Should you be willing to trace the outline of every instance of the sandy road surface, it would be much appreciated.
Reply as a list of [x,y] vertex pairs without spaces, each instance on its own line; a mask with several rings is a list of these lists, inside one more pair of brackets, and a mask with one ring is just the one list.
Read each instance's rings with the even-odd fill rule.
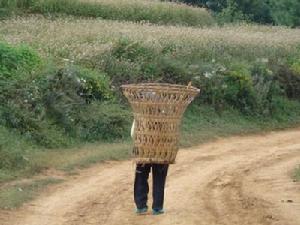
[[167,182],[165,203],[166,214],[159,216],[136,216],[133,212],[132,186],[134,169],[131,162],[110,162],[82,171],[80,175],[43,193],[39,198],[14,212],[0,212],[0,225],[87,225],[91,224],[98,225],[106,224],[117,225],[148,225],[152,224],[171,225],[179,224],[186,225],[270,225],[300,225],[300,184],[293,181],[290,176],[291,171],[300,161],[300,128],[294,130],[275,132],[264,135],[227,138],[193,148],[180,151],[177,164],[171,166]]

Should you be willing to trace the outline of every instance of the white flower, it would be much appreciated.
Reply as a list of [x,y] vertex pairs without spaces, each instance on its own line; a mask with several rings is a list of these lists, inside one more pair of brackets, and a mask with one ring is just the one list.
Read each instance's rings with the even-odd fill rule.
[[70,62],[70,59],[63,58],[62,60],[66,62]]
[[205,72],[204,75],[207,79],[208,78],[212,77],[213,74],[209,72]]
[[194,79],[196,80],[200,80],[200,76],[195,76]]

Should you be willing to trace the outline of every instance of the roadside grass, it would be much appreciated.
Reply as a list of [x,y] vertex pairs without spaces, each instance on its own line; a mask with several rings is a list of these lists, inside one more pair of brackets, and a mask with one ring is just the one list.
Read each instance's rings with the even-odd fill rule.
[[300,182],[300,164],[294,171],[293,175],[293,179],[298,182]]
[[213,18],[206,9],[193,7],[183,4],[168,2],[137,0],[108,0],[100,0],[96,1],[88,0],[33,0],[29,1],[25,0],[17,0],[13,1],[9,0],[1,0],[4,7],[2,7],[8,11],[3,11],[3,16],[11,14],[12,12],[17,14],[23,11],[27,13],[40,13],[49,16],[54,17],[60,14],[77,16],[78,17],[86,17],[107,19],[114,20],[120,20],[138,22],[148,22],[156,24],[168,24],[177,25],[196,26],[200,27],[213,25],[215,22]]
[[38,193],[42,191],[46,186],[53,184],[57,184],[63,181],[64,180],[48,177],[50,178],[41,179],[37,180],[27,183],[22,183],[4,187],[5,188],[0,188],[0,209],[12,209],[20,207],[23,204],[37,197]]
[[52,151],[37,152],[32,155],[32,159],[34,159],[36,164],[42,165],[46,165],[47,168],[54,168],[58,170],[62,170],[66,172],[71,172],[75,169],[79,168],[85,168],[93,164],[111,160],[123,160],[128,158],[131,148],[130,142],[125,140],[124,142],[116,143],[103,143],[85,144],[79,147],[69,149]]
[[274,118],[246,116],[236,110],[228,109],[218,114],[213,108],[208,106],[194,105],[190,106],[185,114],[182,125],[181,139],[180,143],[181,147],[189,147],[210,141],[220,137],[226,137],[234,135],[243,135],[260,133],[294,127],[298,127],[300,124],[300,103],[296,101],[292,104],[296,104],[292,108],[297,110],[288,114],[285,112],[278,112],[278,115],[274,115]]
[[[219,137],[224,137],[232,135],[239,135],[263,132],[276,129],[281,129],[296,126],[300,124],[300,114],[296,112],[291,116],[280,113],[281,117],[276,120],[272,119],[250,117],[248,118],[236,110],[226,110],[219,114],[210,106],[192,104],[188,109],[183,119],[180,145],[182,147],[189,147],[209,141],[213,140]],[[132,146],[132,142],[128,133],[128,138],[111,143],[103,143],[99,142],[93,143],[80,143],[70,148],[60,149],[31,149],[23,153],[28,161],[28,165],[24,169],[4,170],[0,170],[0,185],[4,183],[24,177],[28,178],[52,169],[63,171],[68,174],[76,172],[76,169],[85,168],[97,163],[100,163],[109,160],[122,160],[130,158]],[[298,104],[299,110],[300,111],[300,104]]]
[[49,169],[53,169],[60,170],[70,173],[74,172],[74,169],[87,167],[93,164],[105,161],[112,160],[120,160],[128,158],[131,147],[130,141],[123,141],[125,142],[113,143],[94,143],[78,144],[78,146],[64,149],[54,149],[50,150],[36,149],[24,152],[24,156],[28,161],[28,165],[24,169],[18,170],[19,169],[6,170],[0,169],[0,187],[2,183],[7,182],[18,179],[24,177],[30,178],[31,177]]

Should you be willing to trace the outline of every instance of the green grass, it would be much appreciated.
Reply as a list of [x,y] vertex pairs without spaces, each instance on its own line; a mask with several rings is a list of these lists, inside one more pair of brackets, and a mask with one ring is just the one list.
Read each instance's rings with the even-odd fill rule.
[[185,114],[182,125],[181,146],[184,147],[188,147],[206,142],[221,137],[236,135],[241,135],[264,132],[272,130],[289,128],[290,127],[295,127],[300,125],[300,102],[293,102],[292,111],[286,112],[282,111],[278,112],[273,118],[246,116],[236,110],[228,109],[218,114],[212,107],[203,105],[194,105],[190,106]]
[[196,8],[182,4],[156,1],[134,0],[99,0],[97,1],[81,0],[6,0],[1,0],[2,4],[9,12],[2,12],[3,15],[7,15],[11,10],[16,12],[24,10],[25,12],[38,13],[54,16],[58,14],[71,15],[81,17],[85,17],[100,18],[114,20],[121,20],[137,22],[148,22],[158,24],[166,24],[179,25],[196,26],[200,27],[205,26],[209,26],[215,23],[214,20],[207,10],[199,8]]
[[131,144],[127,139],[127,141],[116,143],[97,143],[89,144],[79,143],[76,147],[72,147],[61,149],[55,149],[49,150],[43,149],[25,150],[23,149],[22,155],[27,159],[25,167],[18,169],[19,168],[4,169],[0,169],[0,184],[25,177],[29,178],[34,175],[48,169],[55,169],[64,171],[71,172],[78,168],[84,168],[96,163],[98,163],[109,160],[120,160],[129,158],[129,153],[131,149]]
[[0,188],[0,208],[3,209],[12,209],[20,207],[22,204],[31,200],[38,196],[38,193],[42,190],[47,186],[51,184],[56,184],[62,182],[62,180],[61,179],[51,178],[47,178],[45,179],[35,180],[35,181],[27,183],[20,184],[16,184],[12,186],[8,186],[3,188]]
[[294,179],[298,182],[300,182],[300,165],[294,170],[293,175],[293,179]]

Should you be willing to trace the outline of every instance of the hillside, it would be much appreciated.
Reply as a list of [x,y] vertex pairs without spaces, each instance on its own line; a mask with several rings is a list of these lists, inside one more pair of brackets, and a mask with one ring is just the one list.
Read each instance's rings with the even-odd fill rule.
[[[3,18],[0,22],[0,135],[0,182],[40,172],[50,168],[69,170],[108,159],[123,159],[129,156],[128,151],[130,147],[129,131],[132,120],[131,111],[119,88],[121,84],[140,82],[163,82],[185,84],[192,80],[193,85],[201,89],[201,95],[191,106],[185,116],[182,128],[183,133],[181,142],[183,146],[188,146],[218,137],[295,126],[300,123],[300,79],[300,29],[244,24],[228,24],[220,27],[216,25],[212,16],[206,10],[169,2],[133,0],[116,1],[88,0],[75,1],[63,0],[6,1],[2,0],[0,4]],[[98,148],[80,147],[97,144]],[[118,142],[114,147],[110,144]]]

